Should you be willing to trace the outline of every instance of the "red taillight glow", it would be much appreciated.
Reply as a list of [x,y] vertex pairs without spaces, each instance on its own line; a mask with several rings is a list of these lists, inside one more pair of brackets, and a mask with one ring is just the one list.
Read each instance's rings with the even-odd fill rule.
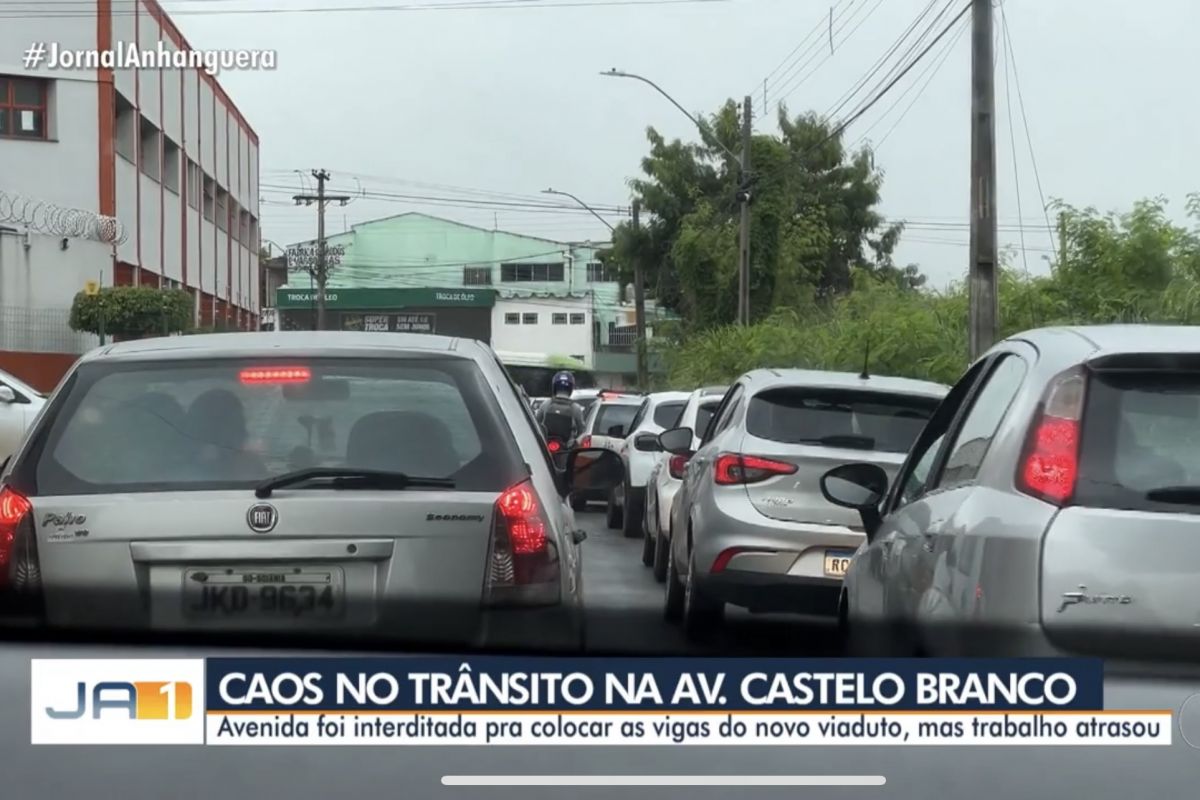
[[591,447],[592,443],[592,437],[589,435],[585,435],[580,439],[579,444],[580,449],[587,449]]
[[685,455],[673,455],[668,462],[668,467],[669,473],[672,478],[681,480],[684,476],[684,472],[688,459]]
[[10,487],[0,487],[0,566],[3,570],[0,574],[0,584],[7,581],[7,570],[17,529],[31,509],[31,503],[26,497]]
[[560,441],[556,439],[551,439],[547,441],[547,448],[550,453],[559,453],[562,449],[562,445]]
[[710,569],[710,573],[719,573],[725,570],[732,558],[744,550],[744,548],[728,548],[720,553],[714,560]]
[[733,485],[755,483],[777,475],[793,474],[798,470],[795,464],[748,455],[726,453],[719,455],[715,461],[715,483],[722,485]]
[[271,367],[249,368],[241,370],[239,377],[242,384],[276,384],[307,383],[311,378],[311,371],[308,367],[300,366],[292,367]]
[[1084,399],[1085,377],[1079,370],[1073,370],[1056,377],[1047,390],[1044,400],[1032,424],[1020,463],[1017,483],[1022,491],[1057,505],[1065,505],[1074,493],[1079,471],[1079,451],[1081,419]]
[[497,508],[507,526],[513,554],[517,556],[534,554],[545,550],[547,544],[545,525],[541,518],[539,505],[531,486],[527,482],[513,487],[502,493],[497,501]]

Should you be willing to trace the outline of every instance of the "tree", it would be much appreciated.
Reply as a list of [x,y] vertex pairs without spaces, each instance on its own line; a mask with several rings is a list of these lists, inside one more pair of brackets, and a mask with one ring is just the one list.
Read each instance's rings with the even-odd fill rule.
[[[916,267],[896,268],[891,257],[902,229],[886,224],[876,208],[883,179],[867,149],[849,154],[828,123],[811,114],[790,118],[783,107],[779,113],[780,135],[760,134],[752,138],[751,308],[755,318],[763,318],[779,308],[796,308],[850,290],[852,270],[877,273],[912,289],[925,282]],[[731,100],[706,120],[701,143],[668,142],[651,127],[647,132],[651,152],[642,160],[643,177],[630,182],[647,216],[640,232],[623,223],[616,230],[611,258],[625,268],[640,254],[649,287],[661,304],[680,313],[690,323],[701,328],[732,321],[736,317],[738,216],[738,166],[726,151],[739,148],[738,106]],[[628,271],[622,277],[627,282],[633,277]]]
[[74,330],[99,335],[103,332],[118,338],[134,338],[183,332],[192,326],[193,298],[187,291],[175,289],[161,289],[150,287],[116,286],[102,288],[95,294],[80,293],[75,296],[69,319],[69,326]]

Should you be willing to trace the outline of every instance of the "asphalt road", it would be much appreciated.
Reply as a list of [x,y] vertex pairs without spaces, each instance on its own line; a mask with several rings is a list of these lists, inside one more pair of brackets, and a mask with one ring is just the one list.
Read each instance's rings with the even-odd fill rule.
[[588,649],[603,652],[626,652],[639,655],[840,656],[836,638],[836,627],[832,620],[794,616],[754,614],[728,606],[724,627],[712,642],[702,647],[687,643],[680,628],[663,618],[664,585],[655,582],[650,569],[641,564],[642,540],[623,537],[620,531],[607,529],[601,505],[594,505],[576,517],[589,535],[583,545],[585,601],[588,615]]

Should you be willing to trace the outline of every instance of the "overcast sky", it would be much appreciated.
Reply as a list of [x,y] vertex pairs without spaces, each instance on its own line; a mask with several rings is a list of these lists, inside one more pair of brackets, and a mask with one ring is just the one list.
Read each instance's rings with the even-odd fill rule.
[[[929,3],[921,0],[748,0],[560,7],[580,0],[473,0],[493,8],[389,11],[377,7],[461,3],[467,0],[176,0],[163,3],[195,47],[276,49],[279,63],[275,72],[223,73],[221,82],[261,137],[263,236],[283,244],[314,236],[315,209],[293,208],[287,197],[302,185],[294,170],[328,169],[335,178],[330,190],[497,200],[501,194],[542,201],[539,191],[552,185],[596,204],[629,205],[628,179],[638,174],[648,124],[670,137],[696,138],[689,120],[646,85],[597,75],[612,66],[652,78],[691,111],[712,112],[727,98],[753,93],[756,131],[773,130],[776,104],[783,99],[793,111],[828,111],[867,72]],[[1195,148],[1200,141],[1200,107],[1194,101],[1200,66],[1200,0],[1008,0],[1003,4],[1044,197],[1121,210],[1140,197],[1164,194],[1180,218],[1186,192],[1200,190]],[[938,286],[963,276],[967,265],[970,33],[955,30],[846,133],[849,143],[865,136],[877,143],[877,165],[886,170],[882,208],[889,218],[914,220],[897,253],[900,263],[917,262]],[[1002,244],[1019,246],[1017,179],[1029,270],[1042,273],[1053,242],[1046,225],[1015,90],[1012,120],[1019,174],[1014,177],[1003,51],[997,48],[998,185]],[[604,240],[608,230],[585,213],[455,207],[418,201],[364,200],[330,211],[329,229],[415,209],[479,225],[556,238]],[[371,11],[290,14],[278,9],[333,6],[376,7]],[[834,53],[830,57],[828,29],[804,42],[833,6]],[[187,13],[246,7],[273,11],[250,15]],[[775,70],[766,87],[770,113],[763,115],[763,80]]]

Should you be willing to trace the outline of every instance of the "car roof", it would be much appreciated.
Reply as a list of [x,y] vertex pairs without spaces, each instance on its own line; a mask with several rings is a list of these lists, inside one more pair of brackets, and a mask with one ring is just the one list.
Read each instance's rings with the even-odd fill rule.
[[595,405],[597,407],[611,405],[630,405],[634,406],[639,405],[646,399],[642,396],[618,395],[619,396],[601,397]]
[[1082,348],[1109,353],[1130,353],[1143,352],[1166,353],[1189,353],[1200,352],[1200,326],[1144,324],[1103,324],[1097,325],[1060,326],[1033,329],[1016,334],[1009,339],[1026,340],[1040,347],[1054,346],[1055,341],[1072,340]]
[[287,332],[239,332],[151,338],[117,343],[94,349],[83,357],[82,361],[115,360],[263,357],[301,357],[332,353],[344,355],[376,356],[404,352],[438,352],[476,358],[484,354],[484,346],[473,340],[427,334],[387,333],[329,331],[291,331]]
[[683,391],[664,391],[653,393],[649,395],[651,402],[656,405],[665,402],[674,402],[685,401],[689,399],[692,393]]
[[758,369],[746,373],[742,378],[754,392],[780,387],[805,386],[814,388],[849,389],[864,389],[937,398],[944,397],[950,387],[940,383],[894,376],[872,375],[865,377],[858,373],[799,369]]

